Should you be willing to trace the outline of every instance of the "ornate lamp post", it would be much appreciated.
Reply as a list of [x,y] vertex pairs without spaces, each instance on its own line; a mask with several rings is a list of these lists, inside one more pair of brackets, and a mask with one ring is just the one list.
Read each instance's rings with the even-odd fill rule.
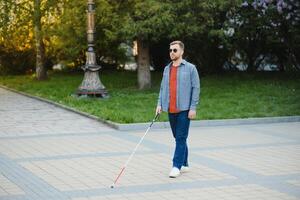
[[86,97],[91,96],[96,97],[107,98],[109,97],[105,87],[100,80],[98,72],[100,70],[101,66],[97,65],[96,60],[96,54],[94,50],[95,24],[95,5],[94,0],[87,0],[87,34],[88,48],[86,54],[86,63],[82,68],[84,71],[84,78],[76,93],[77,93],[78,96],[82,96]]

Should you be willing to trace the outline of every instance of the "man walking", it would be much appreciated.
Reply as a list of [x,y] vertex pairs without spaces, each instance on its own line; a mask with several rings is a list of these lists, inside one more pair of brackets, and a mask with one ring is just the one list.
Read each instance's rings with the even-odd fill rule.
[[156,110],[156,114],[163,111],[168,112],[169,121],[176,144],[173,159],[173,167],[169,175],[170,178],[176,178],[181,172],[189,171],[188,158],[188,150],[187,141],[190,123],[190,119],[194,119],[196,116],[196,107],[199,101],[200,87],[200,81],[196,66],[181,58],[184,52],[184,44],[180,41],[173,41],[170,44],[169,54],[172,62],[167,65],[164,69],[158,101]]

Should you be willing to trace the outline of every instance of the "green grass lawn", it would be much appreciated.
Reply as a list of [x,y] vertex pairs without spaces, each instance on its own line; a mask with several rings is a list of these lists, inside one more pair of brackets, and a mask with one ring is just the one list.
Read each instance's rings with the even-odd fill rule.
[[[253,74],[241,73],[229,73],[217,75],[210,75],[201,77],[201,93],[200,104],[197,110],[197,119],[219,119],[238,118],[280,116],[300,115],[300,73],[293,73],[262,72]],[[0,84],[12,88],[37,96],[45,98],[68,106],[84,112],[89,113],[103,119],[121,123],[146,122],[151,121],[154,115],[162,72],[158,72],[152,73],[153,89],[146,91],[140,91],[136,89],[136,72],[112,71],[105,71],[100,74],[101,80],[108,90],[110,97],[109,99],[82,99],[71,96],[81,83],[84,73],[78,74],[57,73],[49,75],[49,80],[41,82],[36,81],[30,76],[0,76]],[[160,119],[162,121],[167,121],[167,115],[163,114]]]

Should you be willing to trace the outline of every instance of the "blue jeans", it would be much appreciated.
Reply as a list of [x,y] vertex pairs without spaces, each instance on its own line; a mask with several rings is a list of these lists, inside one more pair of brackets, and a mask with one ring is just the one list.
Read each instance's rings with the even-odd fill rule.
[[174,139],[175,137],[176,145],[175,150],[173,158],[173,167],[177,167],[179,170],[183,166],[188,166],[188,151],[187,140],[189,129],[190,124],[190,120],[188,117],[188,112],[190,111],[182,111],[178,113],[169,113],[169,120],[173,135]]

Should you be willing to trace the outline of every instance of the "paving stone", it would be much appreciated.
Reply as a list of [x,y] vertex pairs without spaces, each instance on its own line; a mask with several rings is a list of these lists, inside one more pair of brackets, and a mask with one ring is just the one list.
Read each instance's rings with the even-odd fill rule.
[[0,199],[63,200],[69,199],[76,200],[114,200],[139,199],[152,200],[156,199],[215,200],[293,200],[300,199],[300,122],[286,122],[263,124],[199,127],[191,127],[189,140],[190,172],[184,173],[175,179],[169,179],[168,174],[171,168],[174,143],[170,129],[156,129],[150,131],[113,190],[109,187],[118,174],[121,168],[144,133],[144,131],[117,131],[97,121],[52,105],[0,88]]

